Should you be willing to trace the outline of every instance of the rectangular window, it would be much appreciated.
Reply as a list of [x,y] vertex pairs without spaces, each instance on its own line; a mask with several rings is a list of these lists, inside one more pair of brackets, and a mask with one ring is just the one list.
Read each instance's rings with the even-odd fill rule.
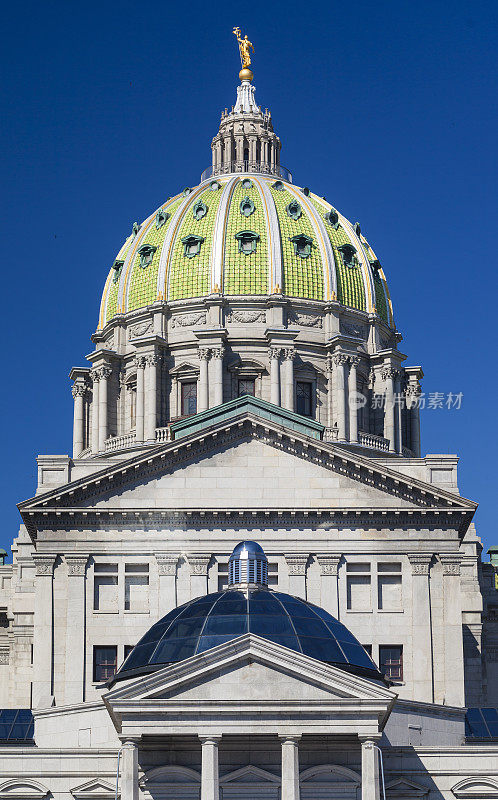
[[124,588],[125,592],[124,605],[126,611],[143,612],[148,612],[149,589],[149,564],[125,564],[125,571]]
[[117,646],[94,646],[93,653],[93,682],[101,682],[109,680],[115,674],[117,666]]
[[310,382],[296,381],[296,412],[301,415],[311,417],[312,415],[312,385]]
[[347,609],[355,611],[371,611],[372,606],[371,595],[371,585],[370,564],[364,562],[360,563],[346,563],[347,579]]
[[379,562],[377,566],[378,578],[378,606],[379,610],[388,611],[398,611],[402,610],[402,587],[401,562]]
[[94,610],[116,612],[118,609],[118,568],[117,564],[101,563],[94,563]]
[[238,396],[248,395],[255,396],[255,379],[238,379]]
[[379,670],[389,679],[398,682],[403,681],[403,647],[400,645],[381,645],[379,648]]
[[182,416],[189,416],[197,413],[197,382],[183,382],[181,385],[181,412]]

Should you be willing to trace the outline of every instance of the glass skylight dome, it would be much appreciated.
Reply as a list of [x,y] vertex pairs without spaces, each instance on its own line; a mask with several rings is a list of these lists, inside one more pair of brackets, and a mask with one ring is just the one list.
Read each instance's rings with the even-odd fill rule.
[[[295,651],[361,676],[376,680],[384,679],[366,651],[346,627],[326,611],[300,598],[269,590],[266,585],[266,557],[261,547],[252,541],[238,544],[230,558],[230,585],[226,590],[197,598],[173,610],[151,627],[130,653],[112,682],[156,671],[169,664],[181,661],[245,634],[251,633]],[[251,560],[257,562],[257,569],[251,568]]]

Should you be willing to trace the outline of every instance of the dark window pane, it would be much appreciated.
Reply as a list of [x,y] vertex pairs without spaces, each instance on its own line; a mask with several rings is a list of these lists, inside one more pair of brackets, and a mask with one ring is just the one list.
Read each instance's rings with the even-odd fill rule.
[[298,635],[313,636],[323,637],[325,638],[330,637],[330,632],[323,622],[317,617],[313,618],[307,617],[309,618],[293,616],[292,620],[295,628]]
[[261,593],[261,599],[250,596],[249,603],[249,614],[282,614],[282,606],[274,599],[268,596],[268,594]]
[[392,680],[399,681],[403,679],[403,651],[402,646],[379,646],[379,667],[381,672],[388,678]]
[[369,656],[372,657],[372,645],[370,644],[363,644],[362,646]]
[[212,612],[216,615],[239,614],[247,614],[247,599],[242,595],[233,593],[233,597],[229,595],[221,598],[216,604]]
[[200,617],[192,617],[186,619],[182,617],[174,621],[168,630],[167,637],[169,639],[178,638],[182,638],[199,635],[204,624],[204,618],[199,616]]
[[296,386],[296,412],[305,416],[312,416],[312,384],[309,382],[297,381]]
[[273,642],[301,653],[301,649],[298,638],[296,636],[292,636],[275,634],[266,634],[265,638]]
[[208,636],[229,634],[232,636],[237,636],[247,632],[247,615],[216,616],[209,616],[203,630],[203,635]]
[[338,642],[345,655],[349,663],[354,664],[368,668],[373,669],[374,667],[369,656],[361,645],[357,644],[344,643]]
[[126,664],[126,670],[130,670],[147,665],[157,645],[156,641],[149,644],[137,645],[129,657]]
[[255,396],[255,379],[239,379],[238,384],[238,396],[248,395]]
[[94,646],[94,659],[93,680],[96,682],[104,681],[110,679],[116,671],[117,663],[117,646]]
[[488,729],[481,715],[481,710],[477,708],[469,708],[465,717],[470,728],[470,736],[478,738],[484,738],[489,737]]
[[249,622],[250,632],[258,635],[265,636],[269,634],[278,634],[295,635],[290,620],[285,615],[274,615],[252,614]]
[[156,651],[150,660],[150,663],[167,663],[182,660],[190,657],[194,654],[198,639],[195,636],[190,638],[177,639],[170,641],[166,640],[165,642],[159,644]]
[[299,638],[303,653],[313,658],[329,662],[344,663],[345,659],[341,651],[335,642],[331,639],[301,636]]
[[187,416],[196,414],[197,410],[197,382],[185,382],[181,384],[181,410],[182,416]]
[[203,636],[199,639],[199,643],[196,652],[199,653],[204,652],[219,645],[232,640],[233,636],[230,634],[223,635],[219,635]]

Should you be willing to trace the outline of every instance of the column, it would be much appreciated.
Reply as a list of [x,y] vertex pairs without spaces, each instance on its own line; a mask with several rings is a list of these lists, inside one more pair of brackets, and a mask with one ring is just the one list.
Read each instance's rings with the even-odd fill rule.
[[408,554],[412,575],[412,653],[413,699],[417,701],[434,703],[433,678],[433,656],[430,588],[429,579],[432,554]]
[[414,453],[416,457],[420,457],[421,450],[420,439],[420,403],[419,398],[421,390],[419,385],[410,383],[407,387],[406,392],[406,403],[409,415],[410,425],[410,448]]
[[442,564],[443,580],[444,635],[445,694],[444,699],[445,705],[465,706],[464,683],[463,638],[461,600],[460,573],[461,556],[457,554],[440,554],[439,558]]
[[293,363],[295,355],[295,352],[294,348],[284,348],[282,351],[283,356],[282,371],[282,407],[294,412],[294,374]]
[[286,555],[285,557],[288,568],[289,580],[289,594],[301,597],[304,599],[306,598],[306,569],[308,558],[308,554],[294,554],[290,555]]
[[201,787],[200,800],[219,800],[219,769],[218,746],[222,736],[199,736],[201,743],[201,751],[202,755],[201,762]]
[[206,595],[208,592],[208,567],[211,559],[211,555],[205,554],[187,554],[186,557],[190,567],[191,598],[194,598]]
[[112,368],[106,365],[99,368],[100,377],[99,382],[99,423],[98,427],[99,435],[98,442],[99,452],[104,452],[105,448],[105,443],[108,436],[108,380],[112,373]]
[[97,454],[99,451],[99,371],[95,369],[91,369],[90,376],[92,380],[92,401],[91,408],[92,412],[91,427],[91,444],[92,454]]
[[66,647],[64,701],[66,705],[84,702],[85,698],[84,688],[85,684],[84,670],[85,660],[85,635],[86,631],[85,618],[85,578],[88,555],[71,555],[67,554],[65,558],[67,566],[67,601],[66,624]]
[[138,745],[136,741],[127,739],[122,747],[120,769],[120,800],[139,800],[138,765]]
[[321,577],[321,601],[319,605],[339,620],[339,604],[338,569],[342,555],[317,554],[317,560],[320,567]]
[[280,405],[280,370],[279,363],[280,349],[275,347],[269,347],[270,371],[270,402],[278,406]]
[[394,380],[397,374],[396,370],[390,367],[383,367],[381,375],[385,383],[385,398],[384,421],[384,438],[389,439],[389,452],[396,452],[395,445],[395,418],[394,395]]
[[300,796],[299,773],[299,755],[298,744],[301,737],[295,735],[293,736],[280,736],[282,765],[281,768],[281,800],[299,800]]
[[402,454],[403,439],[402,434],[402,404],[404,399],[404,395],[401,391],[401,381],[399,371],[396,376],[394,384],[395,390],[395,435],[396,449],[398,454]]
[[346,441],[346,423],[345,372],[345,365],[347,361],[347,355],[340,353],[333,354],[335,385],[334,399],[336,410],[336,419],[338,430],[338,441],[342,442]]
[[334,389],[333,366],[333,361],[331,356],[328,356],[326,360],[327,384],[327,428],[331,429],[334,423],[333,416],[333,395]]
[[214,348],[211,350],[210,371],[209,381],[212,387],[212,405],[215,406],[223,404],[223,364],[224,348],[220,346]]
[[210,354],[210,350],[207,348],[199,348],[200,371],[199,376],[199,386],[198,411],[201,412],[207,410],[209,406],[208,379],[208,361]]
[[376,745],[377,743],[377,737],[372,737],[366,738],[360,737],[361,745],[361,759],[362,775],[361,800],[380,800],[379,760],[379,756]]
[[144,356],[135,356],[135,364],[137,371],[137,385],[136,408],[136,442],[139,443],[144,441],[144,393],[144,373],[146,364]]
[[226,137],[224,140],[224,172],[231,172],[232,152],[232,141],[230,137]]
[[72,395],[74,399],[73,432],[73,458],[77,458],[85,448],[84,412],[84,399],[86,392],[86,388],[85,384],[79,383],[75,383],[72,388]]
[[35,565],[35,603],[33,665],[33,708],[44,708],[53,706],[53,572],[56,555],[52,554],[42,554],[34,553],[33,558]]
[[358,443],[358,408],[357,385],[357,367],[360,359],[357,357],[349,357],[349,361],[350,365],[348,381],[348,395],[349,417],[349,442]]
[[146,441],[155,442],[157,419],[157,367],[160,362],[160,357],[155,354],[150,354],[145,357],[147,374],[147,379],[146,383],[147,387],[146,408],[144,432]]
[[159,611],[161,615],[165,614],[177,606],[176,585],[177,562],[180,554],[172,553],[156,553],[156,560],[158,568],[159,582]]

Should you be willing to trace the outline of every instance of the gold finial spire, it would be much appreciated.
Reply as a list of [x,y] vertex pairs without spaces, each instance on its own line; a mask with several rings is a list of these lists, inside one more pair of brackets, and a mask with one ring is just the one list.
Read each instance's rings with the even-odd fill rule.
[[249,68],[251,64],[250,50],[251,48],[254,54],[254,45],[248,40],[247,33],[242,39],[241,30],[239,27],[234,27],[233,32],[237,39],[240,55],[242,68],[238,75],[241,81],[247,80],[248,81],[252,81],[254,76],[252,72]]

